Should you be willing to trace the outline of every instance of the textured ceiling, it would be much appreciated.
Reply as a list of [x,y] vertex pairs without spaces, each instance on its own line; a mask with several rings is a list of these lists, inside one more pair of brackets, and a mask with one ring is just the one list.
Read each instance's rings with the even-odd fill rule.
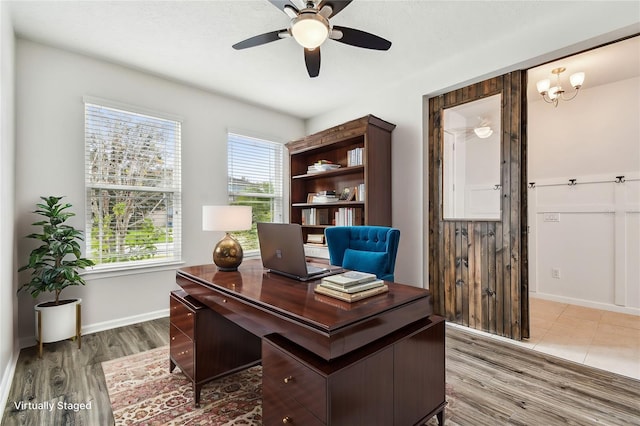
[[[389,51],[374,51],[357,48],[329,40],[321,47],[322,61],[319,78],[309,79],[305,68],[302,48],[292,39],[284,39],[261,46],[239,51],[232,49],[232,44],[258,34],[289,27],[289,18],[266,0],[229,1],[12,1],[10,6],[15,29],[18,36],[104,59],[236,98],[267,106],[303,118],[316,116],[348,103],[355,98],[378,87],[392,85],[451,56],[498,42],[505,36],[539,26],[551,16],[558,20],[571,17],[575,2],[485,1],[444,1],[356,0],[331,20],[332,24],[355,28],[379,35],[394,42]],[[587,84],[596,81],[587,73]]]

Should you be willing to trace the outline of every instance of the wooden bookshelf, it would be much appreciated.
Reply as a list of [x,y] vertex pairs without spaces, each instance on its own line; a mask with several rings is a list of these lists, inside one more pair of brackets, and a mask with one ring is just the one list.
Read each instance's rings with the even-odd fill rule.
[[[323,232],[324,228],[335,225],[336,214],[351,212],[351,217],[360,223],[345,223],[343,224],[391,226],[391,135],[395,125],[371,115],[363,117],[288,143],[291,176],[290,183],[290,222],[302,224],[305,241],[308,234]],[[360,189],[353,200],[322,203],[311,203],[308,196],[323,191],[335,190],[338,196],[345,188]],[[327,223],[306,223],[309,216],[309,209],[327,209],[322,218],[328,216]],[[341,167],[326,171],[310,172],[308,167],[321,160],[326,160]]]

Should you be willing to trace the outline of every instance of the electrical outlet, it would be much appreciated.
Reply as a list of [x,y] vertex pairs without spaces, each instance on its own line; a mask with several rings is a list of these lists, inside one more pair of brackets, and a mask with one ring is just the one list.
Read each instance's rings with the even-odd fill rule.
[[552,268],[551,270],[551,274],[552,278],[556,279],[560,279],[560,269],[558,268]]
[[548,212],[543,214],[543,221],[546,222],[559,222],[560,220],[560,218],[559,213],[555,212]]

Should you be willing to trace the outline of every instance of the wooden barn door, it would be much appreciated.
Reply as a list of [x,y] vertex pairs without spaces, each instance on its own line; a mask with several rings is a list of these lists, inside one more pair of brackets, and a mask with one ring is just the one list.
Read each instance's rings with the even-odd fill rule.
[[[527,261],[526,150],[526,71],[516,71],[429,99],[429,286],[433,295],[435,312],[450,321],[484,331],[518,340],[529,337],[528,280]],[[500,192],[500,211],[494,220],[470,219],[443,219],[443,190],[444,110],[453,107],[501,93],[500,184],[495,186]]]

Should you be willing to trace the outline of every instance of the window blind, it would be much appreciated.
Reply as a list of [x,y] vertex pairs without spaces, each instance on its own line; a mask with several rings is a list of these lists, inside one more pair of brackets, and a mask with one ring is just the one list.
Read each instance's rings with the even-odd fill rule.
[[129,111],[85,101],[85,175],[86,199],[86,240],[88,257],[103,266],[137,263],[158,263],[181,260],[181,157],[181,122]]
[[228,133],[228,191],[230,204],[252,206],[253,221],[251,230],[233,234],[239,240],[245,250],[255,250],[259,248],[257,237],[256,222],[283,222],[283,144],[233,133]]

